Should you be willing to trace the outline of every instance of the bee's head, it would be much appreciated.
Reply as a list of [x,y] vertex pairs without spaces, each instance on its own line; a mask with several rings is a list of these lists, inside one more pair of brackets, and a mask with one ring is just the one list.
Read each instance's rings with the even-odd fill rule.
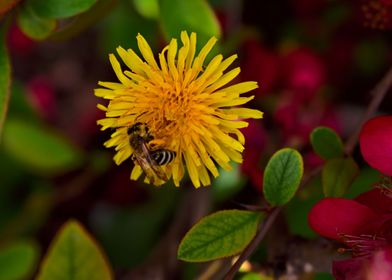
[[151,134],[147,125],[147,124],[139,122],[136,123],[130,127],[129,127],[127,131],[128,135],[136,135],[141,138],[145,141],[148,142],[154,139],[154,138]]
[[141,128],[142,125],[144,125],[140,122],[138,122],[134,124],[128,128],[127,133],[129,135],[136,134],[140,134]]

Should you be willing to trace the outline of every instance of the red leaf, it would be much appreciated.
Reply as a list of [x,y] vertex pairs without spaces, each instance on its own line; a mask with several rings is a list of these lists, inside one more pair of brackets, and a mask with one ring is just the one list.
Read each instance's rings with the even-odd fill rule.
[[381,214],[385,213],[389,213],[392,212],[392,198],[391,198],[384,193],[381,189],[377,188],[376,188],[361,194],[355,198],[356,201],[370,208],[376,212]]
[[384,174],[392,177],[392,116],[380,116],[372,119],[365,123],[362,129],[360,136],[360,146],[362,154],[364,158],[370,166],[378,170]]
[[312,229],[322,236],[334,239],[340,239],[340,234],[356,234],[360,232],[362,226],[376,219],[377,215],[373,210],[355,201],[341,198],[325,198],[317,203],[311,210],[308,217],[308,221]]

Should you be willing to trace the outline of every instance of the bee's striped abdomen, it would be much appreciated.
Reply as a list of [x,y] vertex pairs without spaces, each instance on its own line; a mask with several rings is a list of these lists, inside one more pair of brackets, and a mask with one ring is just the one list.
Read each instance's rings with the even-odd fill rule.
[[169,163],[175,158],[176,154],[175,152],[163,149],[157,149],[159,150],[152,151],[151,154],[153,158],[158,165],[164,165]]

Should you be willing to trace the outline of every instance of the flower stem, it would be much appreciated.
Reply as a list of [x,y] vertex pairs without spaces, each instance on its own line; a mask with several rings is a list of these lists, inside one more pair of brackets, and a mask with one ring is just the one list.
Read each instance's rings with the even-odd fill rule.
[[357,144],[359,135],[361,131],[363,125],[377,110],[385,96],[392,84],[392,66],[380,81],[372,90],[370,93],[371,96],[373,96],[371,101],[368,106],[360,122],[357,127],[351,135],[351,136],[347,141],[345,147],[345,151],[348,156],[351,156],[356,145]]
[[235,275],[241,266],[244,261],[251,255],[265,236],[275,220],[275,219],[282,209],[282,207],[281,206],[273,209],[262,223],[260,223],[256,235],[245,249],[238,259],[230,269],[228,273],[225,275],[224,280],[229,280],[233,279]]

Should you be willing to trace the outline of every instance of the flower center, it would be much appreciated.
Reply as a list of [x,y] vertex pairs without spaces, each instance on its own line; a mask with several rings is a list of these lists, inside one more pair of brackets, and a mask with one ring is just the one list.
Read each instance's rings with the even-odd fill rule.
[[387,240],[383,237],[374,235],[363,234],[359,235],[342,235],[341,238],[343,242],[349,247],[350,247],[352,251],[352,255],[355,257],[367,257],[373,254],[375,251],[388,245]]
[[178,139],[188,131],[189,122],[192,118],[190,114],[194,103],[191,92],[187,89],[183,89],[178,85],[173,85],[171,88],[162,90],[158,96],[150,98],[149,107],[145,109],[149,112],[150,117],[146,120],[149,124],[156,140],[160,141],[163,148],[170,148],[173,144],[173,140]]

